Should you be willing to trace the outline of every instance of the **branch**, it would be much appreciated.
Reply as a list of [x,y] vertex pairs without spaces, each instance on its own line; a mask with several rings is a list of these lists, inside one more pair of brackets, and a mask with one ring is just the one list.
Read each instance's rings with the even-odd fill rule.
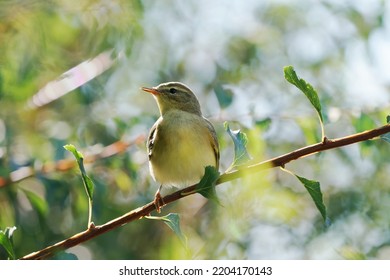
[[[255,173],[267,169],[277,167],[282,167],[291,161],[327,150],[341,147],[368,140],[390,132],[390,123],[378,128],[344,137],[332,140],[325,138],[322,142],[302,148],[275,158],[255,164],[244,167],[221,175],[217,181],[217,185],[243,177],[248,174]],[[102,225],[98,226],[93,225],[88,229],[60,242],[36,252],[27,255],[21,258],[25,260],[30,259],[42,259],[47,258],[56,252],[70,248],[128,223],[148,215],[156,209],[153,202],[149,202],[148,204],[133,210],[125,214]],[[193,194],[196,184],[166,196],[163,199],[166,205],[184,197]]]
[[390,123],[381,127],[363,132],[344,137],[331,140],[325,137],[323,141],[294,151],[272,159],[248,166],[242,169],[227,173],[221,175],[216,184],[218,184],[233,180],[238,178],[243,177],[243,174],[249,174],[258,172],[262,170],[279,166],[282,167],[291,161],[311,155],[317,153],[327,150],[341,147],[369,140],[390,132]]

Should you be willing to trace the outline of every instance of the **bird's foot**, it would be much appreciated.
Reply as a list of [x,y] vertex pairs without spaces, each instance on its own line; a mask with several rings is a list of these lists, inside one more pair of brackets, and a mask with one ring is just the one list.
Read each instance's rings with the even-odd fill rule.
[[155,195],[154,202],[154,204],[158,213],[161,213],[161,209],[165,204],[165,203],[160,193],[160,190],[158,190]]

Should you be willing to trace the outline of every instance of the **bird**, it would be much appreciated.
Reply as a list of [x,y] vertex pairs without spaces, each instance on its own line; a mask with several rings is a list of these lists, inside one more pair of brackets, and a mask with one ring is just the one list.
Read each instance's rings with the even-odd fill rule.
[[147,142],[147,148],[150,173],[154,180],[160,184],[160,186],[155,195],[154,202],[157,212],[160,212],[161,207],[165,204],[162,198],[162,192],[172,187],[180,189],[193,185],[199,182],[204,175],[206,166],[214,166],[218,171],[220,156],[218,138],[215,130],[211,122],[202,115],[200,104],[196,96],[190,88],[184,84],[179,82],[167,82],[154,87],[142,87],[141,89],[146,92],[151,93],[156,101],[160,112],[160,116],[150,130]]

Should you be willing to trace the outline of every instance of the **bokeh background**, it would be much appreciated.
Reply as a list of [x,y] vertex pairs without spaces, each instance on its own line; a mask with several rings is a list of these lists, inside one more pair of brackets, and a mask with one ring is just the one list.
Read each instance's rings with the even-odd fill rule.
[[[255,160],[261,161],[319,141],[321,132],[316,113],[304,95],[283,79],[283,66],[293,65],[297,72],[317,89],[323,106],[326,136],[335,138],[383,125],[390,110],[390,2],[385,0],[205,1],[156,1],[148,0],[10,1],[0,0],[0,230],[16,225],[13,240],[17,257],[36,251],[86,229],[88,204],[78,168],[72,168],[73,156],[62,147],[72,143],[87,156],[92,156],[85,167],[96,185],[93,213],[94,224],[102,224],[152,200],[158,185],[151,178],[148,171],[145,137],[159,114],[153,97],[139,90],[140,86],[154,86],[165,81],[180,81],[189,85],[199,97],[204,113],[216,126],[221,148],[221,172],[227,169],[233,160],[233,145],[223,127],[225,120],[235,129],[241,129],[249,138],[248,151]],[[222,206],[208,202],[198,194],[164,207],[162,214],[180,213],[182,232],[187,236],[187,248],[163,222],[141,219],[56,255],[58,259],[390,259],[390,145],[384,141],[374,140],[308,157],[289,164],[285,167],[299,175],[320,182],[331,223],[327,228],[310,197],[296,178],[280,170],[270,170],[218,186],[217,190]],[[7,258],[4,250],[0,249],[1,259]]]

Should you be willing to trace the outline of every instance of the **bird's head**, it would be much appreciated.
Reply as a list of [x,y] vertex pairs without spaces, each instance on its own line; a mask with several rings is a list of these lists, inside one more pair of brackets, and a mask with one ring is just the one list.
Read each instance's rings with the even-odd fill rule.
[[197,98],[190,88],[183,84],[178,82],[170,82],[166,83],[163,83],[155,87],[150,88],[146,87],[142,87],[142,90],[146,92],[152,93],[156,99],[160,110],[161,115],[163,115],[167,112],[171,110],[180,110],[199,115],[201,115],[201,111],[199,102]]

